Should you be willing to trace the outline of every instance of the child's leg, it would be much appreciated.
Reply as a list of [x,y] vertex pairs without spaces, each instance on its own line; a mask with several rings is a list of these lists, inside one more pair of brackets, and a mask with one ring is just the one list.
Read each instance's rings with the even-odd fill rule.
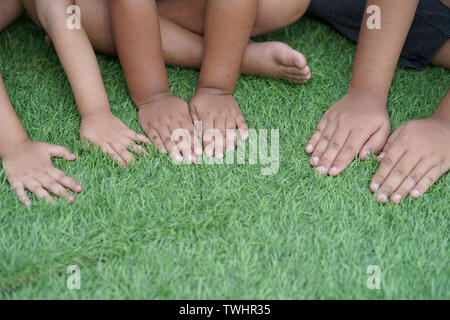
[[434,64],[445,68],[450,70],[450,40],[447,40],[441,48],[436,52],[431,61]]
[[[200,68],[203,54],[203,38],[202,34],[205,0],[162,0],[157,2],[160,15],[161,28],[164,56],[167,65],[179,66],[190,68]],[[270,77],[279,77],[298,83],[305,82],[310,76],[310,71],[306,64],[306,59],[301,53],[280,42],[260,43],[250,42],[244,57],[242,73]],[[112,55],[116,55],[107,0],[96,1],[88,0],[76,0],[75,3],[81,7],[82,15],[82,22],[92,44],[96,51]],[[279,7],[276,0],[261,0],[261,5],[253,35],[257,35],[273,31],[291,24],[301,17],[306,10],[309,0],[297,0],[283,1],[283,6]],[[278,12],[275,18],[271,18],[270,12]]]
[[[203,54],[203,21],[206,2],[202,0],[187,1],[183,0],[162,0],[157,2],[160,16],[164,54],[167,64],[195,68],[200,68]],[[306,64],[306,59],[301,53],[280,42],[272,42],[260,43],[250,42],[245,53],[242,69],[243,74],[251,74],[269,77],[277,77],[286,79],[296,83],[305,82],[310,76],[310,71]],[[255,36],[274,31],[290,25],[303,15],[309,4],[309,0],[297,0],[283,1],[282,6],[278,0],[260,0],[260,5],[256,23],[252,35]]]
[[0,31],[7,27],[10,24],[16,20],[22,13],[24,8],[23,9],[22,1],[20,0],[1,0],[0,3]]

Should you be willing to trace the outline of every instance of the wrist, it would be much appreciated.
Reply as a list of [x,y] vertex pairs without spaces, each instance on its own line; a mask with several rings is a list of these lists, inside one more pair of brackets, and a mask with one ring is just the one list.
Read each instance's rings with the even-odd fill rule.
[[8,142],[8,145],[2,146],[1,150],[0,151],[0,158],[4,158],[13,153],[17,150],[24,147],[24,145],[26,149],[28,145],[33,142],[33,141],[29,139],[29,137],[25,135],[24,137],[18,137],[14,139],[10,139]]
[[164,90],[162,91],[156,92],[149,95],[145,100],[139,101],[135,101],[135,104],[138,110],[148,107],[154,104],[155,103],[165,99],[172,98],[173,96],[170,90]]
[[198,86],[196,90],[196,94],[200,94],[217,95],[232,95],[233,93],[233,91],[232,90],[214,87],[204,87]]
[[387,94],[385,94],[375,91],[363,89],[359,89],[349,88],[346,94],[346,96],[350,98],[355,99],[358,101],[366,100],[370,100],[374,102],[375,104],[376,105],[381,106],[385,109],[387,107],[387,103],[388,99]]

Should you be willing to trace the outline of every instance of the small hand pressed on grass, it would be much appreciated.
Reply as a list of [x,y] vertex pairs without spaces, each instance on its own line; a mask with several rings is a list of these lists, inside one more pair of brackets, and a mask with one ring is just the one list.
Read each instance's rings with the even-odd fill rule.
[[[231,94],[221,92],[221,90],[209,88],[199,88],[190,102],[190,110],[193,120],[202,124],[202,133],[205,152],[207,156],[214,156],[221,160],[224,156],[225,148],[230,149],[235,148],[236,138],[235,134],[230,138],[226,136],[227,132],[235,132],[236,128],[239,131],[241,139],[248,140],[248,127],[237,102]],[[205,139],[205,134],[215,129],[221,132],[222,139]],[[229,142],[231,145],[224,145]]]
[[390,122],[388,114],[386,110],[386,102],[381,99],[376,98],[366,94],[362,95],[356,95],[348,94],[326,111],[319,123],[316,130],[309,141],[306,147],[306,152],[312,154],[310,162],[316,169],[319,174],[328,174],[332,176],[338,176],[355,158],[359,154],[361,160],[365,160],[369,157],[371,153],[377,153],[382,149],[389,136],[390,130]]
[[421,196],[443,175],[450,170],[450,120],[435,113],[430,118],[406,122],[394,131],[378,158],[380,165],[370,184],[371,192],[377,192],[377,200],[382,203],[386,203],[390,199],[392,203],[397,204],[410,195],[413,199]]
[[107,154],[121,166],[124,168],[133,161],[134,157],[130,151],[131,149],[136,155],[148,154],[148,152],[141,146],[136,143],[149,144],[149,140],[144,136],[137,133],[130,129],[119,119],[109,112],[90,115],[83,117],[81,122],[80,135],[83,141],[91,143],[99,147],[103,152]]
[[76,160],[76,156],[63,147],[54,145],[26,140],[15,146],[14,150],[4,156],[3,161],[3,166],[9,183],[16,192],[17,196],[24,205],[30,206],[33,204],[27,195],[25,190],[29,190],[40,199],[45,199],[52,204],[54,200],[50,193],[51,193],[72,203],[75,202],[75,198],[67,189],[77,193],[82,192],[82,187],[75,181],[53,166],[51,158],[62,158],[68,161],[72,161]]
[[[195,143],[194,128],[188,105],[184,100],[174,96],[169,92],[167,93],[158,95],[152,102],[139,106],[139,119],[141,127],[150,139],[153,144],[163,153],[170,153],[175,162],[181,163],[185,160],[192,164],[195,160],[195,156],[202,156],[202,151],[200,143]],[[182,138],[188,140],[187,148],[181,148],[182,143],[174,140],[174,132],[180,129],[190,135]]]

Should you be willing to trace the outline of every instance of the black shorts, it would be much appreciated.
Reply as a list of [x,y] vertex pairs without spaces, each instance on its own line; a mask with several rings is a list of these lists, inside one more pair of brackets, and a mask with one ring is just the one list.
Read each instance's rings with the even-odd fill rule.
[[[450,37],[450,9],[439,0],[420,0],[413,24],[406,40],[399,62],[400,66],[408,68],[422,69],[426,67],[434,55]],[[357,42],[367,0],[312,0],[308,13],[330,24],[341,33],[353,41]]]

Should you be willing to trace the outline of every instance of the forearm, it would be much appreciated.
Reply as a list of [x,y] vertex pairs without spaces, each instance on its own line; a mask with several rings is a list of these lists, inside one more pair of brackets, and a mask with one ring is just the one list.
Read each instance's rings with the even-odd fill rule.
[[449,89],[446,94],[443,100],[435,112],[434,115],[444,118],[450,121],[450,89]]
[[66,21],[65,6],[61,3],[51,9],[49,6],[54,5],[47,2],[47,7],[41,3],[38,12],[41,21],[46,31],[51,38],[61,63],[69,80],[80,113],[82,117],[101,112],[110,112],[109,103],[97,60],[91,44],[83,27],[80,29],[70,29],[66,27]]
[[205,49],[198,86],[201,88],[212,88],[221,90],[225,93],[230,94],[234,91],[235,86],[238,79],[244,53],[247,46],[254,26],[258,8],[258,0],[208,0],[206,11],[204,33]]
[[410,29],[418,4],[418,0],[369,0],[367,6],[376,5],[380,7],[381,11],[381,29],[370,30],[367,26],[367,20],[370,15],[366,12],[362,22],[361,29],[351,83],[349,89],[350,93],[358,93],[362,92],[376,95],[387,100],[389,90],[398,60]]
[[110,10],[112,18],[113,31],[117,50],[125,75],[129,90],[134,102],[138,107],[151,102],[161,94],[170,92],[165,66],[162,49],[161,35],[159,23],[159,18],[155,1],[131,0],[110,0]]
[[2,158],[7,154],[13,150],[17,144],[28,139],[27,135],[21,123],[14,110],[7,93],[4,85],[3,80],[0,73],[0,158]]

